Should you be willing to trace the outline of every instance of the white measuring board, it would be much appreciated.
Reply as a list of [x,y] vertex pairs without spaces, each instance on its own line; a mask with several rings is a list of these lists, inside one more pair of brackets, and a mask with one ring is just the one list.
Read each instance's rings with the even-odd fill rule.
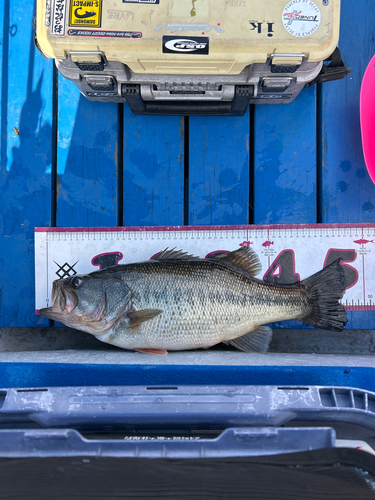
[[149,259],[158,252],[168,247],[182,250],[203,258],[214,251],[231,251],[243,246],[250,246],[258,255],[262,264],[262,271],[257,278],[280,283],[294,283],[313,274],[340,257],[345,270],[348,286],[342,302],[348,311],[370,311],[375,309],[375,224],[310,224],[308,225],[226,226],[135,227],[93,228],[35,228],[35,239],[36,311],[51,304],[51,296],[52,284],[54,280],[80,274],[86,274],[113,265],[144,261]]

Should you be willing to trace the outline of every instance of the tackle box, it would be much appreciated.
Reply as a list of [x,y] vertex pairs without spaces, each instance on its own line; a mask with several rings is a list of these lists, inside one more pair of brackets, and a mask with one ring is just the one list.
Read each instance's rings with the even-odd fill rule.
[[[229,385],[160,387],[150,386],[75,387],[0,389],[0,476],[2,480],[1,498],[33,498],[32,493],[52,498],[59,494],[69,499],[84,491],[85,496],[100,498],[158,498],[163,491],[177,498],[203,498],[207,494],[216,494],[215,498],[294,498],[344,498],[371,499],[375,491],[375,393],[346,387],[259,386]],[[10,481],[18,467],[25,472],[18,481]]]
[[[207,114],[244,115],[249,103],[289,103],[307,86],[313,83],[343,78],[350,70],[344,66],[338,48],[340,13],[340,0],[274,0],[267,2],[259,0],[81,0],[37,0],[37,45],[45,56],[55,59],[57,67],[61,74],[75,83],[84,96],[93,101],[127,102],[134,114]],[[328,58],[332,63],[323,66],[323,61]]]

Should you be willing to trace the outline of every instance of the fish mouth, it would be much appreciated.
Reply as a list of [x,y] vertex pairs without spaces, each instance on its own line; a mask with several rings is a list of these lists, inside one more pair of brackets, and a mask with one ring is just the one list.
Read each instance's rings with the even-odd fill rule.
[[52,299],[52,307],[44,308],[39,311],[40,315],[46,317],[50,319],[58,319],[62,316],[68,316],[77,307],[78,303],[78,299],[77,295],[73,292],[65,288],[65,280],[57,280],[53,282]]

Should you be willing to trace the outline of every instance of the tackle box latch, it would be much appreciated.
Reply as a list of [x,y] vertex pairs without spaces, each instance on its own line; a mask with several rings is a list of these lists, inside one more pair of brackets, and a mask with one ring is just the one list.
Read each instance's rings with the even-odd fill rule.
[[263,93],[279,93],[283,92],[288,89],[293,79],[290,77],[266,77],[262,79],[260,86]]
[[103,71],[104,69],[105,62],[103,54],[100,52],[81,52],[71,51],[69,55],[70,55],[71,59],[81,71]]
[[302,53],[296,54],[273,53],[270,57],[268,61],[268,65],[270,66],[271,73],[294,73],[301,65],[303,61],[306,56]]
[[112,91],[116,88],[116,83],[113,77],[109,75],[85,75],[84,78],[87,84],[92,90],[97,91]]

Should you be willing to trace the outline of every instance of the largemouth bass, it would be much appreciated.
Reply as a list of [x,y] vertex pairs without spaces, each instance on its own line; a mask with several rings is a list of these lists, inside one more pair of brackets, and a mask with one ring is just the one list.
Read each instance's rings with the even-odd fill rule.
[[40,309],[41,315],[94,335],[100,340],[123,348],[150,354],[166,354],[168,350],[183,350],[210,347],[221,342],[231,344],[244,352],[267,352],[272,335],[272,329],[264,324],[290,319],[299,319],[312,326],[339,331],[343,329],[347,321],[345,309],[339,302],[345,291],[344,271],[339,260],[310,277],[296,284],[290,285],[271,284],[254,278],[261,270],[261,264],[255,252],[247,246],[231,252],[218,254],[204,259],[185,254],[181,251],[164,250],[148,261],[116,266],[87,274],[54,281],[52,295],[52,307]]

